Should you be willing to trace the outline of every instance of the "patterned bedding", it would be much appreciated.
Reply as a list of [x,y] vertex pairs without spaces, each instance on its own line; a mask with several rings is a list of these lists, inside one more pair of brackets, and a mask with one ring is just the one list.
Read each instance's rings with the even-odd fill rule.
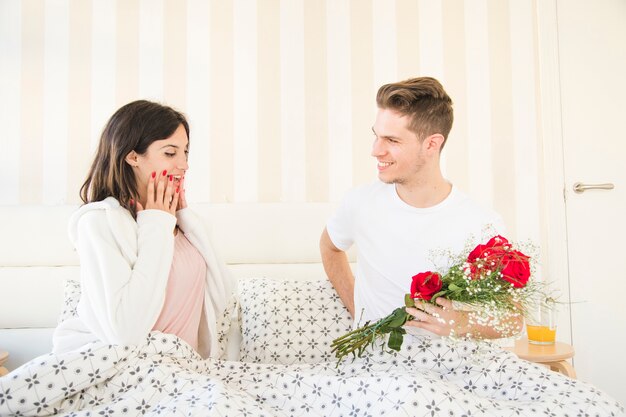
[[192,416],[469,416],[483,415],[504,416],[532,415],[553,416],[624,416],[624,409],[612,398],[592,386],[519,359],[512,354],[496,348],[466,342],[453,344],[425,337],[408,337],[401,353],[390,353],[379,350],[354,361],[285,365],[203,360],[187,345],[175,336],[153,332],[142,346],[125,347],[94,343],[75,351],[59,355],[44,355],[22,366],[0,380],[0,415],[34,416],[53,415],[84,416],[133,416],[137,415]]

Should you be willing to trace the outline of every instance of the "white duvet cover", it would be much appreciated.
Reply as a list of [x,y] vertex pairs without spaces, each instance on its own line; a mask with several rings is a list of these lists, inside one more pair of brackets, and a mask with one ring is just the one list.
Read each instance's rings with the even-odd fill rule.
[[408,336],[401,353],[386,353],[381,350],[352,361],[296,365],[259,364],[202,359],[187,345],[175,336],[154,332],[142,346],[124,347],[95,343],[61,355],[44,355],[22,366],[0,380],[0,415],[34,416],[55,415],[82,416],[336,416],[474,416],[478,415],[511,416],[526,415],[531,416],[624,416],[624,410],[615,400],[592,386],[519,359],[499,349],[468,343],[450,344],[444,341]]

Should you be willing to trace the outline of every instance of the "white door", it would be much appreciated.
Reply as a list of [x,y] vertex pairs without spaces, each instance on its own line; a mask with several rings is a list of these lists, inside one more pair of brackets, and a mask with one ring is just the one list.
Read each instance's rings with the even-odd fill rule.
[[[593,383],[626,405],[626,94],[626,0],[557,0],[559,47],[566,212],[567,221],[570,292],[572,301],[585,301],[571,306],[572,338],[576,353],[574,364],[579,378]],[[585,184],[613,184],[613,189],[590,189],[581,193],[574,192],[573,185],[578,182]]]

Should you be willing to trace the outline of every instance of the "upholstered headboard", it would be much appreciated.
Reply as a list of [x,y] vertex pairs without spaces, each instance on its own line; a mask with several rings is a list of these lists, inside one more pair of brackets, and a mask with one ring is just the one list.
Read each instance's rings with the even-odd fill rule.
[[[63,298],[63,280],[79,278],[79,261],[67,235],[68,219],[77,206],[6,206],[0,207],[0,229],[3,235],[0,251],[0,350],[8,351],[10,356],[7,368],[11,369],[51,349],[51,334],[62,308]],[[304,280],[327,279],[320,261],[318,244],[320,235],[328,218],[334,210],[334,205],[323,203],[283,203],[277,204],[238,203],[234,204],[196,204],[191,207],[206,223],[216,249],[237,278],[265,276],[278,279],[300,279]],[[355,254],[349,254],[352,261]]]

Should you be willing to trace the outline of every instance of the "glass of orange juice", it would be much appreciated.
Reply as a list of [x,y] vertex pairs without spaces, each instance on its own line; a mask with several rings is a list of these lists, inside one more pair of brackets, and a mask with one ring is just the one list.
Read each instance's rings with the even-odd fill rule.
[[538,303],[527,319],[527,332],[529,343],[540,345],[550,345],[555,343],[556,329],[556,307],[554,301],[549,298]]

